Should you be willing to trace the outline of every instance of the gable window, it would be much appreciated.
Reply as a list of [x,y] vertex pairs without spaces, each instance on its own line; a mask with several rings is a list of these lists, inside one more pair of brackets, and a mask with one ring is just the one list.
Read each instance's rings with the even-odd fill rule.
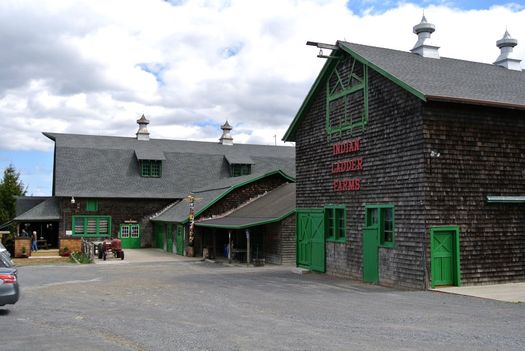
[[236,177],[240,176],[247,175],[251,174],[251,165],[249,164],[232,164],[230,167],[230,172],[232,177]]
[[141,176],[144,177],[161,177],[162,171],[162,164],[160,160],[142,160],[140,161],[141,171]]
[[111,222],[111,216],[72,216],[72,236],[86,236],[99,237],[110,236]]
[[366,208],[366,219],[365,219],[367,227],[374,227],[378,228],[379,232],[379,236],[380,244],[385,247],[393,247],[395,238],[394,231],[394,205],[367,205]]
[[328,136],[335,134],[340,134],[345,131],[363,130],[368,122],[368,69],[366,65],[352,57],[346,59],[340,58],[326,82],[326,119],[325,123]]
[[327,239],[329,240],[340,241],[344,242],[346,237],[346,207],[341,205],[327,205],[324,210],[325,212],[325,218]]
[[86,211],[90,212],[97,211],[98,209],[98,201],[93,199],[88,199],[86,202]]

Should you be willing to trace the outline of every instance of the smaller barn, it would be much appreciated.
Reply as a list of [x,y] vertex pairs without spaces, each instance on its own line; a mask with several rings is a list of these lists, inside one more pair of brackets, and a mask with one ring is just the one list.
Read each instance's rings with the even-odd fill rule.
[[277,264],[291,264],[295,262],[295,180],[281,171],[274,171],[265,174],[245,176],[225,180],[194,191],[183,201],[169,208],[151,219],[154,223],[155,241],[156,246],[170,251],[174,247],[173,251],[181,255],[200,256],[216,259],[233,260],[250,263],[254,260]]

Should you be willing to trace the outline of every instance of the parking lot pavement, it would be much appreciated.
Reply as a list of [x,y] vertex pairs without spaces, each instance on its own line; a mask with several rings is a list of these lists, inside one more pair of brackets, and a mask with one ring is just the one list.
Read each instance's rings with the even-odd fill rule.
[[433,290],[442,292],[463,295],[508,302],[519,303],[525,303],[525,282],[519,283],[510,283],[491,285],[470,286],[437,288]]
[[105,261],[101,259],[95,258],[95,263],[98,264],[136,263],[145,262],[167,262],[188,261],[192,261],[199,260],[199,258],[193,258],[181,256],[171,253],[155,248],[143,248],[139,249],[124,249],[125,257],[123,261],[119,258],[115,258],[110,255],[108,257]]
[[130,264],[94,265],[30,266],[18,268],[23,295],[16,305],[0,309],[0,337],[2,351],[21,350],[170,350],[439,350],[524,350],[523,326],[525,322],[525,304],[515,304],[426,291],[403,291],[359,283],[322,274],[293,274],[290,267],[268,265],[263,267],[231,266],[181,258],[180,260],[160,262],[144,261]]

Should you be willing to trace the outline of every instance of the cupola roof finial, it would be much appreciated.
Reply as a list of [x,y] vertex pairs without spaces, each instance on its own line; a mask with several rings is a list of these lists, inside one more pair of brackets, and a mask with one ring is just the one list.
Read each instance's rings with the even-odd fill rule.
[[439,59],[440,57],[438,51],[439,47],[433,44],[431,40],[431,35],[435,30],[434,24],[429,23],[423,13],[422,17],[421,22],[413,27],[413,32],[418,35],[418,39],[411,52],[419,55],[423,57],[434,58]]
[[517,39],[512,38],[510,34],[507,29],[506,29],[502,39],[496,41],[496,45],[500,50],[500,54],[494,63],[496,65],[504,67],[508,69],[522,71],[520,63],[522,61],[514,57],[513,53],[513,49],[518,43]]
[[223,131],[223,133],[220,139],[219,138],[219,143],[223,145],[233,145],[233,139],[230,133],[233,128],[230,125],[227,120],[226,120],[225,124],[221,126],[221,128]]
[[148,123],[149,125],[149,120],[142,114],[141,118],[138,119],[137,122],[139,124],[139,128],[136,134],[137,141],[138,140],[149,140],[149,132],[147,128]]

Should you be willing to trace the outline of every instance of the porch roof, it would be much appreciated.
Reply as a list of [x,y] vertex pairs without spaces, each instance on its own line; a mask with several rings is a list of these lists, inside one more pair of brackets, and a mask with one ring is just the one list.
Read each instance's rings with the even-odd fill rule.
[[25,212],[14,218],[14,220],[18,222],[29,221],[55,221],[60,219],[60,215],[59,202],[57,198],[53,197],[42,202]]
[[196,226],[229,229],[242,229],[260,225],[272,223],[280,221],[285,218],[294,213],[296,205],[296,187],[295,183],[286,183],[258,198],[246,205],[237,209],[225,216],[218,218],[212,218],[194,223]]

